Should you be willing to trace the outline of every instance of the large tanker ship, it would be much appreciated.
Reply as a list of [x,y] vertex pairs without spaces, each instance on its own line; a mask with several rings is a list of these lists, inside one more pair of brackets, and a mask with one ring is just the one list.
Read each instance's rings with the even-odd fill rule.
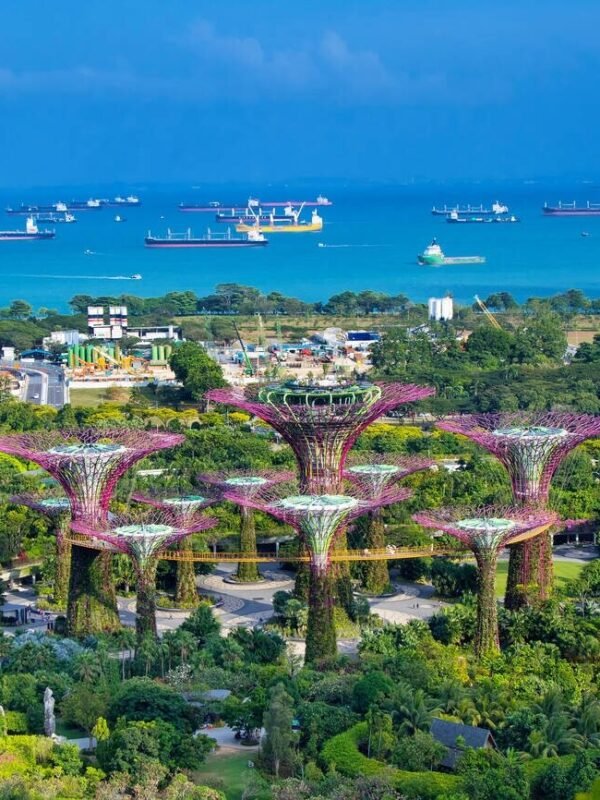
[[182,233],[176,233],[169,229],[164,237],[155,236],[149,231],[145,239],[145,246],[152,248],[198,248],[202,247],[219,248],[238,248],[264,246],[268,244],[268,240],[256,228],[252,228],[243,236],[232,236],[230,229],[225,233],[214,233],[209,229],[204,236],[195,237],[190,229]]
[[0,231],[0,241],[44,240],[53,239],[56,231],[47,229],[39,230],[33,217],[27,217],[26,226],[25,230],[16,230]]
[[600,203],[590,203],[589,200],[585,206],[577,206],[575,202],[569,203],[559,202],[557,206],[549,206],[545,204],[542,210],[544,215],[551,216],[572,216],[576,217],[585,216],[600,216]]
[[232,211],[231,215],[244,214],[248,208],[252,208],[257,210],[262,207],[267,208],[274,208],[292,206],[300,206],[313,207],[330,206],[334,204],[326,197],[320,195],[314,200],[293,200],[261,201],[255,198],[250,198],[245,202],[231,202],[210,201],[206,203],[194,204],[196,203],[180,203],[178,207],[179,211],[184,212],[191,212],[202,213],[211,212],[216,213],[221,212]]

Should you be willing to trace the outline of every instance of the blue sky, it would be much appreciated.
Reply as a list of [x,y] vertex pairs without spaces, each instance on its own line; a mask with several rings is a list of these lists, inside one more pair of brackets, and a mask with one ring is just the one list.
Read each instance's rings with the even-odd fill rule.
[[365,181],[513,179],[545,176],[598,178],[600,66],[600,4],[595,0],[503,0],[502,4],[473,0],[302,0],[299,4],[281,0],[83,0],[78,3],[45,0],[2,0],[0,23],[0,176],[6,187],[59,184],[286,180],[313,176]]

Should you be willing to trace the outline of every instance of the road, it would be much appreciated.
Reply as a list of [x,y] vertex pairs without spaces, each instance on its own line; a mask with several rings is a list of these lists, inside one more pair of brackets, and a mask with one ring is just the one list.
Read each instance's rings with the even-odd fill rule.
[[1,361],[0,366],[10,368],[25,375],[27,379],[24,385],[24,395],[22,399],[28,402],[40,405],[49,405],[59,409],[68,402],[68,388],[64,380],[64,374],[60,366],[39,362],[18,361],[18,367],[15,367],[15,362]]

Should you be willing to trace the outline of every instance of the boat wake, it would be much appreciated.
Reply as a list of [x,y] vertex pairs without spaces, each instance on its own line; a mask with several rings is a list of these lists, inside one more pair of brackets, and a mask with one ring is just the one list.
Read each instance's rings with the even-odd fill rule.
[[316,245],[320,248],[372,248],[389,247],[392,245],[384,244],[350,244],[352,243],[344,244],[328,244],[320,242]]
[[86,275],[60,275],[54,274],[50,275],[46,274],[28,274],[24,275],[20,273],[18,274],[7,275],[4,277],[18,277],[40,279],[73,280],[71,279],[108,280],[123,281],[138,280],[140,278],[131,276]]

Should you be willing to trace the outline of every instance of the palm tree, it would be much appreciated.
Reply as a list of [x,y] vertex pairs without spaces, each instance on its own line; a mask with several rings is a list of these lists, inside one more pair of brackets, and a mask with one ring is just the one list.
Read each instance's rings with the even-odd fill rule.
[[74,675],[79,682],[91,684],[97,683],[103,675],[101,664],[96,653],[90,650],[85,650],[76,657],[74,664]]
[[406,698],[394,712],[394,716],[399,720],[401,730],[404,734],[413,735],[418,731],[425,731],[429,730],[433,713],[439,711],[439,709],[431,709],[432,704],[430,700],[422,689],[418,689]]
[[440,710],[447,714],[458,715],[460,710],[461,704],[464,701],[466,693],[464,687],[456,681],[451,680],[447,680],[440,686],[436,697]]
[[588,694],[583,697],[580,708],[580,713],[574,717],[575,728],[587,747],[600,747],[600,701],[593,696]]
[[[125,681],[125,668],[126,662],[131,662],[132,652],[135,646],[135,635],[132,629],[123,627],[117,632],[115,637],[121,652],[121,659],[122,680]],[[125,653],[127,653],[127,660],[125,657]]]
[[566,714],[559,712],[543,719],[540,728],[533,730],[529,737],[529,752],[535,757],[551,757],[571,753],[580,748],[582,743],[582,737],[569,726],[569,720]]

